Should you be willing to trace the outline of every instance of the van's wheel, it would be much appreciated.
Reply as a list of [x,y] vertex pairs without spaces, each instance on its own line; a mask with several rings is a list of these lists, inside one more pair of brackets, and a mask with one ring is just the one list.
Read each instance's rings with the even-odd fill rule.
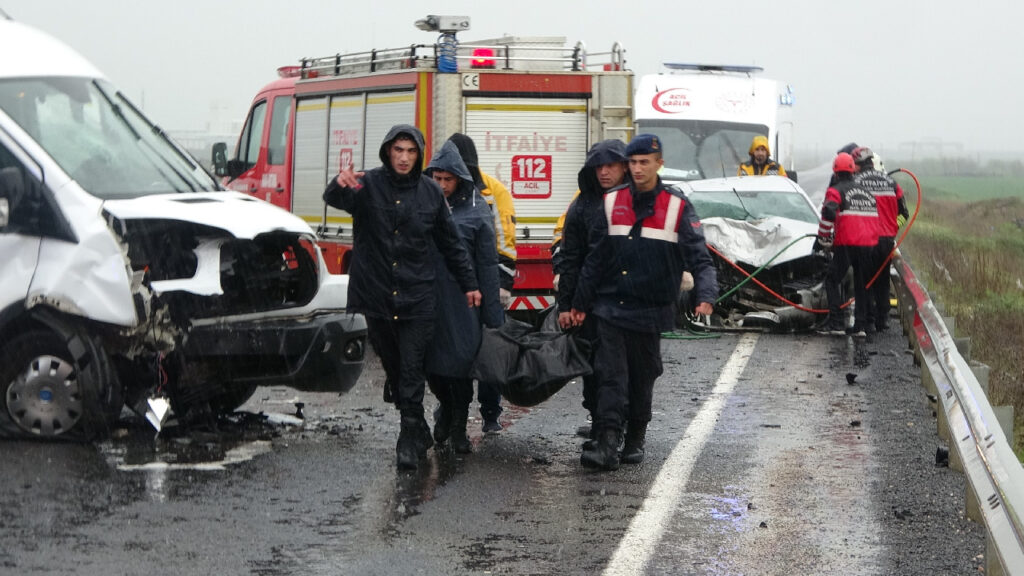
[[254,384],[231,384],[226,386],[222,392],[210,400],[211,409],[217,414],[227,415],[232,413],[247,402],[253,395],[258,387]]
[[80,441],[89,440],[106,435],[119,418],[123,400],[121,387],[106,355],[99,343],[88,336],[76,333],[67,344],[57,333],[47,330],[33,329],[11,338],[0,352],[0,436],[22,438],[62,439]]

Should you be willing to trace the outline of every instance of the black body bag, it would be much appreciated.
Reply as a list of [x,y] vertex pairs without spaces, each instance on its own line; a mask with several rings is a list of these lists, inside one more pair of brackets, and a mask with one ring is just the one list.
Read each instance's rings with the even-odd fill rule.
[[591,346],[589,341],[571,332],[562,332],[557,325],[557,314],[549,308],[539,327],[508,317],[501,328],[493,329],[484,327],[481,345],[472,372],[472,377],[482,382],[499,384],[502,394],[510,403],[520,406],[534,406],[549,398],[576,377],[589,375],[593,372],[588,360]]

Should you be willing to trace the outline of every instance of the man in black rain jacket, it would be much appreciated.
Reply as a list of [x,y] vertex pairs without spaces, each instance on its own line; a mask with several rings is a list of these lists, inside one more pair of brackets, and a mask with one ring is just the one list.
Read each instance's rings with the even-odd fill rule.
[[324,193],[325,203],[352,214],[354,237],[348,296],[349,311],[365,314],[371,343],[380,358],[386,374],[385,399],[393,400],[401,415],[401,428],[396,448],[398,468],[415,469],[433,441],[423,413],[424,376],[424,356],[433,331],[436,306],[434,254],[438,250],[466,296],[468,306],[479,306],[481,296],[468,254],[460,239],[446,202],[438,185],[422,173],[424,142],[422,133],[412,125],[395,125],[386,135],[379,154],[383,166],[363,172],[354,172],[352,166],[345,168],[328,185]]
[[597,244],[587,255],[573,296],[571,316],[576,325],[593,315],[596,321],[597,343],[593,354],[596,397],[594,442],[581,453],[582,466],[614,471],[620,464],[618,448],[625,427],[625,440],[620,461],[634,464],[643,461],[646,430],[652,414],[653,385],[662,372],[660,333],[674,328],[675,309],[684,268],[694,275],[697,314],[711,314],[718,293],[717,274],[708,251],[699,219],[692,205],[678,189],[664,185],[657,173],[664,163],[661,139],[653,134],[638,134],[626,148],[631,178],[628,185],[613,188],[604,194],[604,221],[597,220],[599,227],[590,231],[599,237]]
[[427,380],[431,390],[440,402],[440,410],[435,413],[434,439],[440,444],[451,437],[454,452],[466,454],[472,451],[466,432],[469,406],[473,396],[473,379],[470,375],[481,342],[482,324],[494,329],[504,323],[504,310],[500,302],[498,258],[490,209],[477,187],[455,144],[448,140],[434,155],[426,172],[440,185],[449,205],[460,236],[470,255],[482,297],[481,307],[467,309],[461,288],[447,270],[440,256],[436,258],[437,278],[435,289],[438,296],[434,335],[426,357]]
[[[573,297],[586,256],[595,248],[599,238],[591,231],[602,227],[605,221],[604,204],[604,192],[628,182],[628,160],[625,154],[626,144],[616,138],[599,142],[593,145],[587,155],[584,166],[578,173],[579,190],[562,219],[564,224],[561,228],[560,240],[552,256],[553,272],[559,279],[557,286],[557,309],[559,325],[564,329],[572,328],[571,312]],[[590,413],[592,422],[596,405],[596,390],[594,376],[583,376],[583,406]],[[580,329],[579,335],[591,341],[597,338],[593,320],[586,320]]]

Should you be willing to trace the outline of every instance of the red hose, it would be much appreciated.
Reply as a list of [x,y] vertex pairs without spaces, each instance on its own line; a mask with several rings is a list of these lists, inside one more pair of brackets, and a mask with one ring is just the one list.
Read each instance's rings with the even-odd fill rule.
[[881,272],[891,260],[895,253],[906,237],[918,214],[920,209],[922,196],[920,183],[914,174],[908,170],[900,168],[894,172],[903,172],[909,175],[914,181],[918,192],[915,210],[895,245],[874,275],[866,284],[866,288],[870,288],[876,280]]
[[[895,253],[906,237],[917,217],[920,210],[922,195],[921,185],[915,175],[908,170],[901,168],[893,172],[903,172],[909,175],[914,181],[917,188],[917,200],[915,210],[892,250],[866,285],[868,289],[875,281],[881,272],[891,260]],[[782,302],[798,310],[818,314],[828,314],[829,310],[807,308],[786,299],[758,280],[741,267],[727,258],[711,245],[707,244],[709,249],[764,290]],[[846,309],[853,301],[852,297],[839,308]]]

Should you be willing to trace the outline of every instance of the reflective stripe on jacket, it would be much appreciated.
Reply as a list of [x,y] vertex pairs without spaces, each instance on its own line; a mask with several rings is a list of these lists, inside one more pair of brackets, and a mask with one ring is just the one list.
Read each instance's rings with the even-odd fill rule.
[[786,172],[784,168],[774,160],[768,159],[764,165],[756,165],[753,161],[741,163],[737,172],[737,176],[772,175],[787,176]]
[[907,217],[906,207],[903,201],[903,192],[900,186],[886,173],[878,170],[868,170],[855,174],[854,180],[859,186],[872,194],[876,200],[879,223],[879,232],[880,236],[894,237],[899,233],[899,228],[896,217],[901,213]]
[[654,191],[637,194],[628,186],[612,189],[604,195],[605,220],[602,227],[595,232],[602,235],[595,249],[588,255],[573,298],[573,307],[596,315],[620,327],[642,332],[671,330],[674,324],[674,310],[680,291],[682,272],[687,269],[694,277],[697,301],[714,303],[718,292],[717,277],[696,212],[680,191],[666,187],[659,181]]
[[[853,179],[845,179],[837,182],[827,190],[822,211],[822,221],[834,221],[835,229],[833,245],[838,246],[873,246],[877,244],[879,235],[878,213],[875,198],[872,194],[857,185]],[[834,212],[834,220],[829,215]]]

